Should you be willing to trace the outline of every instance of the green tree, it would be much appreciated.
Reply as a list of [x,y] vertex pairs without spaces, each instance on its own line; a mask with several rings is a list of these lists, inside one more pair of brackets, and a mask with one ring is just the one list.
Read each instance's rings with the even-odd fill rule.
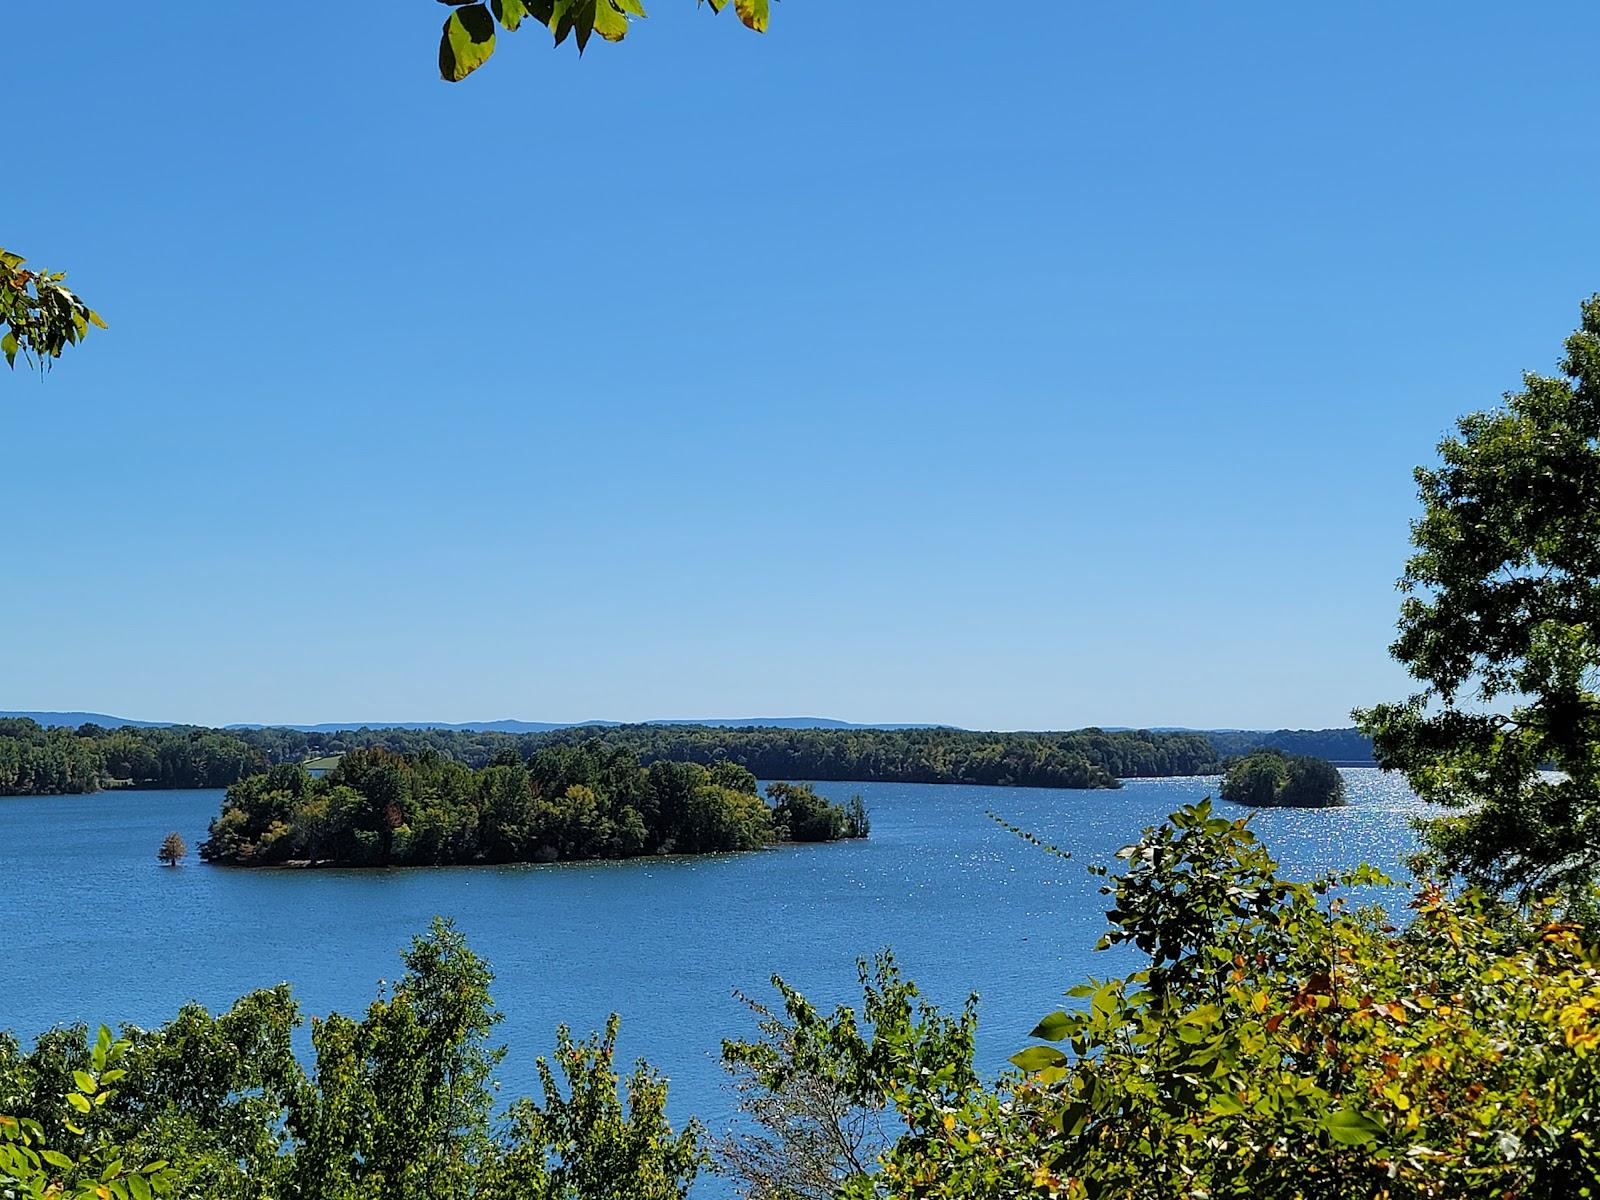
[[777,975],[771,979],[781,1001],[780,1010],[742,996],[757,1020],[758,1036],[751,1041],[725,1040],[721,1054],[748,1125],[716,1141],[717,1158],[748,1200],[832,1200],[850,1181],[863,1182],[896,1142],[902,1111],[958,1107],[979,1088],[973,1065],[977,997],[970,997],[959,1017],[948,1017],[920,998],[916,985],[902,976],[891,954],[884,953],[871,963],[857,963],[864,1001],[859,1013],[846,1005],[825,1014]]
[[[1068,1006],[1043,1017],[1009,1072],[987,1087],[971,1080],[967,1056],[945,1038],[894,1037],[890,1044],[932,1051],[865,1055],[851,1010],[824,1017],[787,993],[783,1015],[763,1018],[763,1039],[731,1050],[751,1086],[744,1105],[763,1131],[734,1165],[748,1198],[782,1200],[1175,1200],[1482,1200],[1600,1195],[1600,952],[1543,906],[1519,910],[1475,889],[1456,896],[1426,878],[1412,889],[1410,922],[1398,929],[1379,907],[1355,903],[1362,888],[1391,885],[1369,867],[1299,882],[1285,879],[1243,820],[1227,821],[1206,802],[1183,809],[1117,854],[1125,868],[1102,888],[1111,900],[1103,949],[1137,950],[1132,974],[1072,986]],[[831,1114],[867,1111],[875,1098],[888,1098],[890,1141],[866,1159],[830,1131]]]
[[165,1196],[173,1190],[172,1173],[164,1161],[136,1164],[117,1144],[87,1127],[93,1114],[117,1097],[116,1085],[127,1073],[121,1063],[130,1045],[126,1040],[114,1040],[109,1029],[102,1026],[83,1060],[83,1066],[73,1072],[73,1086],[65,1092],[65,1102],[74,1115],[64,1122],[71,1146],[49,1145],[43,1125],[34,1118],[0,1114],[0,1196],[46,1200],[103,1200],[114,1195],[119,1200],[150,1200],[151,1196]]
[[1524,375],[1524,387],[1495,409],[1462,417],[1457,434],[1440,443],[1440,465],[1415,472],[1424,514],[1412,524],[1414,548],[1399,585],[1405,594],[1393,654],[1424,687],[1405,702],[1381,705],[1354,714],[1373,738],[1380,765],[1402,771],[1419,796],[1458,811],[1427,823],[1424,834],[1445,865],[1489,886],[1518,888],[1525,894],[1588,882],[1600,871],[1600,484],[1600,295],[1582,304],[1582,327],[1567,339],[1559,376]]
[[524,1099],[511,1107],[511,1147],[487,1194],[534,1197],[538,1200],[595,1200],[625,1196],[632,1200],[683,1200],[705,1160],[699,1145],[701,1130],[695,1123],[676,1133],[665,1115],[667,1081],[641,1062],[624,1084],[613,1067],[619,1020],[613,1013],[603,1035],[575,1043],[565,1025],[558,1029],[554,1068],[544,1057],[537,1061],[544,1102]]
[[19,354],[45,370],[69,346],[86,338],[91,325],[104,330],[105,322],[64,285],[65,273],[36,271],[27,267],[25,258],[0,247],[0,331],[0,351],[12,369]]
[[1264,748],[1252,752],[1230,763],[1221,782],[1219,792],[1224,800],[1253,806],[1330,807],[1344,803],[1344,781],[1339,771],[1324,759],[1310,756],[1292,756],[1276,749]]
[[834,804],[816,794],[810,785],[778,782],[768,785],[767,794],[774,806],[773,814],[776,824],[788,840],[804,842],[830,841],[845,838],[849,825],[849,817],[844,806]]
[[[484,64],[495,51],[497,31],[515,32],[526,22],[544,27],[558,46],[571,37],[581,54],[596,33],[605,41],[620,42],[627,34],[631,21],[647,15],[640,0],[439,0],[454,9],[445,22],[439,50],[440,75],[446,81],[457,82]],[[733,0],[739,20],[750,30],[766,32],[771,0]],[[715,12],[721,12],[729,0],[704,0]]]

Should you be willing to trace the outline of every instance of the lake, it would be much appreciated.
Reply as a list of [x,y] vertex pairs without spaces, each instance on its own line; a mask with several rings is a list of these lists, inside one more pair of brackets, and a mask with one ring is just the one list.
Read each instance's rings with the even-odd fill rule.
[[[450,915],[495,970],[501,1039],[511,1050],[499,1074],[510,1094],[534,1090],[533,1057],[550,1049],[558,1022],[583,1035],[621,1012],[620,1057],[645,1057],[670,1076],[674,1116],[698,1115],[716,1130],[726,1126],[730,1104],[716,1056],[721,1039],[752,1030],[734,989],[765,999],[774,971],[827,1005],[858,998],[855,961],[889,946],[931,999],[955,1007],[973,990],[980,992],[980,1058],[992,1072],[1023,1043],[1038,1017],[1061,1004],[1061,992],[1089,974],[1116,974],[1126,962],[1091,950],[1102,929],[1104,900],[1085,866],[1111,862],[1115,850],[1178,805],[1215,793],[1215,777],[1130,781],[1118,792],[823,782],[817,790],[835,800],[864,795],[874,824],[870,840],[702,858],[536,866],[370,870],[237,870],[200,864],[164,869],[154,855],[169,829],[198,845],[222,798],[219,791],[111,792],[87,797],[0,798],[0,898],[10,929],[0,1024],[27,1039],[57,1022],[161,1024],[186,1000],[218,1009],[246,991],[289,980],[307,1013],[361,1013],[382,980],[399,974],[397,952],[437,914]],[[1253,826],[1293,877],[1364,860],[1393,871],[1413,840],[1406,820],[1422,806],[1401,781],[1371,769],[1347,769],[1348,808],[1258,811]],[[1070,862],[1044,854],[997,826],[989,811],[1074,854]]]

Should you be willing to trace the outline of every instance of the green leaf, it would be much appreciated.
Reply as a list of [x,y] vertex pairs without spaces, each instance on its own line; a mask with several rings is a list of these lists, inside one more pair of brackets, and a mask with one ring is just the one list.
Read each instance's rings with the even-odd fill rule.
[[1032,1038],[1050,1041],[1059,1041],[1068,1035],[1074,1023],[1074,1018],[1063,1011],[1056,1011],[1044,1017],[1028,1036]]
[[763,33],[767,31],[769,15],[769,0],[735,0],[735,6],[738,17],[751,30]]
[[1233,1093],[1223,1092],[1212,1096],[1209,1102],[1209,1108],[1214,1113],[1227,1116],[1236,1115],[1245,1111],[1246,1107]]
[[72,1170],[76,1165],[75,1161],[59,1151],[44,1149],[39,1152],[42,1159],[53,1166],[63,1170]]
[[619,42],[624,38],[628,30],[628,20],[623,11],[610,0],[596,0],[593,25],[594,31],[608,41]]
[[98,1084],[94,1077],[88,1073],[80,1070],[72,1071],[74,1081],[79,1090],[87,1095],[93,1095],[98,1089]]
[[508,31],[515,32],[523,20],[531,16],[530,11],[522,0],[492,0],[491,6],[494,15],[499,24]]
[[440,45],[440,72],[443,79],[457,83],[485,63],[493,53],[495,44],[495,21],[485,3],[475,3],[455,9],[445,23]]
[[1362,1145],[1373,1141],[1385,1132],[1385,1127],[1368,1115],[1353,1109],[1343,1108],[1328,1115],[1324,1120],[1324,1126],[1332,1139],[1344,1145]]
[[1066,1065],[1067,1059],[1062,1052],[1051,1047],[1035,1046],[1027,1048],[1012,1056],[1009,1061],[1023,1071],[1032,1072]]
[[69,1105],[81,1113],[87,1113],[91,1110],[91,1105],[88,1099],[79,1093],[68,1093],[67,1098]]

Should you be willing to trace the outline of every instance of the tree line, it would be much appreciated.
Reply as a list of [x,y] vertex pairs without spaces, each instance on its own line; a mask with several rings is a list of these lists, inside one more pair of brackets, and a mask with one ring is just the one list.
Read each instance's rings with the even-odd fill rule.
[[510,748],[526,757],[548,748],[594,742],[631,751],[641,762],[678,761],[713,765],[724,760],[745,767],[759,778],[833,781],[942,783],[1081,788],[1115,788],[1119,778],[1205,774],[1219,769],[1221,757],[1207,735],[1189,732],[1107,731],[1093,729],[1065,732],[980,732],[952,729],[803,729],[635,724],[586,726],[523,734],[432,729],[361,729],[331,732],[310,732],[279,728],[229,731],[262,751],[273,762],[294,762],[376,746],[407,755],[431,750],[471,766],[483,766]]
[[29,719],[0,720],[0,792],[13,794],[87,792],[115,784],[139,787],[226,787],[264,768],[365,749],[382,749],[400,755],[434,755],[473,768],[591,742],[627,752],[639,762],[733,763],[761,778],[1113,789],[1121,778],[1202,774],[1219,770],[1219,753],[1207,736],[1195,733],[1084,730],[1069,732],[990,733],[943,728],[898,730],[739,728],[668,725],[590,726],[527,734],[400,728],[310,732],[279,728],[204,729],[193,727],[150,727],[43,729]]
[[82,794],[117,785],[151,788],[223,788],[268,765],[264,751],[225,731],[188,727],[125,727],[111,731],[95,725],[45,729],[29,718],[0,719],[0,794]]
[[859,798],[841,806],[820,797],[808,785],[771,784],[763,801],[754,775],[739,765],[659,761],[643,767],[628,749],[591,742],[542,750],[525,761],[510,750],[485,767],[471,768],[430,750],[407,756],[382,749],[348,751],[331,772],[317,779],[297,764],[282,764],[231,786],[199,852],[208,861],[243,867],[293,862],[380,866],[559,861],[750,850],[779,841],[829,841],[868,835],[868,817]]

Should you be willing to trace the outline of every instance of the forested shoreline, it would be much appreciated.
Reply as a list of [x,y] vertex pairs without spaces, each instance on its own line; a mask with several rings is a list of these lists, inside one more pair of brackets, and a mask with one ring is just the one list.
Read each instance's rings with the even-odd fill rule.
[[594,741],[630,752],[644,766],[657,761],[740,764],[759,778],[1073,788],[1114,788],[1120,779],[1220,773],[1224,760],[1264,747],[1345,762],[1369,759],[1371,742],[1354,730],[1246,732],[1143,731],[983,732],[949,728],[861,729],[696,726],[675,724],[589,725],[525,734],[450,729],[374,728],[311,732],[279,727],[221,729],[189,726],[43,727],[27,718],[0,718],[0,795],[81,794],[109,788],[224,788],[269,767],[375,747],[402,754],[432,753],[476,769],[511,754],[525,761],[545,749]]
[[751,850],[782,841],[821,842],[868,836],[868,819],[859,797],[844,805],[826,801],[805,785],[771,783],[763,801],[754,774],[733,763],[656,762],[644,767],[626,749],[591,743],[543,750],[524,762],[512,752],[482,768],[470,768],[430,750],[411,756],[379,749],[350,751],[330,773],[315,779],[299,765],[285,763],[231,786],[199,854],[208,861],[237,866],[307,865],[406,866],[565,861]]
[[29,719],[0,719],[0,795],[84,794],[115,786],[151,788],[223,788],[270,765],[266,751],[227,731],[192,727],[123,727],[112,731],[96,725],[46,729]]
[[1199,774],[1217,771],[1220,757],[1204,734],[1087,730],[1071,732],[989,733],[940,728],[903,730],[736,728],[665,725],[588,726],[529,734],[391,728],[309,733],[281,728],[221,730],[194,727],[44,728],[27,719],[0,720],[0,794],[61,794],[90,792],[113,786],[165,788],[226,787],[269,767],[370,748],[401,754],[432,753],[474,769],[511,757],[527,760],[547,749],[593,742],[630,753],[642,765],[663,761],[738,764],[761,778],[1112,789],[1120,778]]

